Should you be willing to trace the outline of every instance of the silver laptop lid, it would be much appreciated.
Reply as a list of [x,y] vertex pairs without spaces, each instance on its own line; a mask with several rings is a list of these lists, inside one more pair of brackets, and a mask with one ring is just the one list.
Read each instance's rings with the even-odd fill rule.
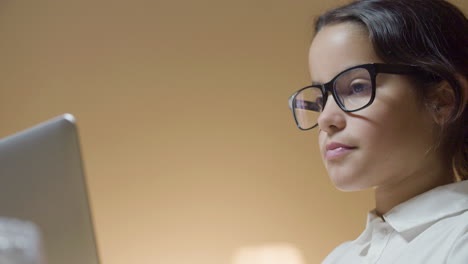
[[99,264],[90,212],[77,132],[74,117],[68,113],[24,131],[0,140],[0,216],[32,221],[39,226],[41,232],[45,256],[48,264]]

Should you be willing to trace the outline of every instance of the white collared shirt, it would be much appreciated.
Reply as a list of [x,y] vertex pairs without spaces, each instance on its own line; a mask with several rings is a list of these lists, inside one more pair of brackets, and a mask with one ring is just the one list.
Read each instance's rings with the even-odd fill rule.
[[395,263],[402,264],[468,264],[468,180],[463,181],[438,187],[415,197],[393,208],[381,218],[370,212],[368,216],[366,229],[356,240],[344,243],[331,252],[321,264],[352,264],[356,263],[381,264]]

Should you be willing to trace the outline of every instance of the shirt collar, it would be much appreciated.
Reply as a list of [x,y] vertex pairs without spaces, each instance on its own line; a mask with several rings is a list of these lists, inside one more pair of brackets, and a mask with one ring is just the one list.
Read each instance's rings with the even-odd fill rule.
[[365,245],[371,240],[372,236],[372,232],[373,226],[384,221],[376,214],[375,210],[373,210],[368,213],[366,227],[363,233],[356,239],[352,242],[352,243],[364,246]]
[[437,187],[431,190],[417,196],[395,207],[383,216],[386,222],[394,228],[398,232],[404,232],[411,229],[424,226],[437,221],[443,218],[460,213],[464,211],[468,210],[468,180],[458,182]]

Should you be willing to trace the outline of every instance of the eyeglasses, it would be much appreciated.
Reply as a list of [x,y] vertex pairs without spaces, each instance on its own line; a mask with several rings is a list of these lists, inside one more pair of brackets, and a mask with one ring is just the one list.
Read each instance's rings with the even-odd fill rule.
[[329,93],[331,93],[335,101],[344,112],[355,112],[363,109],[372,104],[375,98],[376,88],[376,77],[378,73],[399,74],[414,74],[422,71],[418,66],[394,64],[372,63],[370,64],[365,64],[352,67],[343,71],[337,75],[330,81],[324,84],[318,84],[305,87],[299,90],[289,98],[289,106],[293,113],[298,128],[302,130],[314,129],[317,125],[318,117],[325,107]]

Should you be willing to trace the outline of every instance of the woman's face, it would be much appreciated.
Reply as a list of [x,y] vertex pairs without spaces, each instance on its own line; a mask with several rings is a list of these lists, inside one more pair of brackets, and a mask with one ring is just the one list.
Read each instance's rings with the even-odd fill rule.
[[[376,97],[372,105],[362,110],[351,113],[346,113],[341,110],[330,95],[325,107],[318,120],[319,130],[319,141],[322,158],[331,179],[338,188],[344,190],[359,190],[371,187],[396,187],[406,182],[423,181],[425,173],[430,173],[440,165],[431,148],[435,143],[434,128],[434,123],[431,115],[417,97],[415,85],[407,75],[377,74]],[[310,48],[309,59],[310,71],[313,82],[326,83],[342,71],[353,66],[369,63],[383,62],[375,53],[367,32],[364,28],[356,24],[347,23],[324,26],[314,39]],[[340,143],[346,146],[339,149]]]

